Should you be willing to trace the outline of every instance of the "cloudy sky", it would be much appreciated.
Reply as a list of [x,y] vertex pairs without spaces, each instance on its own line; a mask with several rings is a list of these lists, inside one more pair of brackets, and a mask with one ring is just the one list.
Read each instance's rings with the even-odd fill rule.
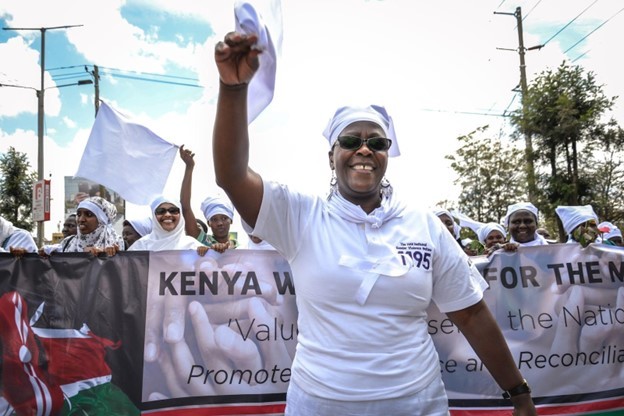
[[[513,90],[519,83],[518,33],[515,16],[494,13],[512,13],[521,6],[525,47],[545,45],[542,49],[526,52],[528,79],[567,60],[595,73],[607,96],[624,96],[624,60],[619,56],[624,35],[624,10],[620,2],[591,0],[484,0],[469,2],[458,0],[421,1],[407,0],[282,0],[283,42],[278,65],[276,95],[268,109],[251,125],[251,166],[264,176],[312,193],[325,195],[330,177],[323,129],[336,106],[353,102],[384,104],[395,120],[402,155],[391,162],[387,176],[399,192],[416,204],[432,206],[440,201],[457,199],[456,179],[443,156],[454,152],[458,137],[488,123],[492,135],[508,141],[510,127],[504,113],[516,109],[521,98]],[[48,238],[63,218],[63,179],[76,171],[94,119],[94,86],[90,85],[55,87],[91,78],[92,65],[100,67],[100,98],[176,145],[184,144],[197,153],[192,205],[200,217],[199,205],[206,196],[220,193],[214,182],[210,142],[218,77],[213,58],[214,44],[235,27],[232,0],[127,0],[5,0],[0,3],[0,25],[4,28],[35,28],[79,25],[71,28],[45,30],[45,177],[52,180],[52,220],[45,226]],[[1,30],[0,35],[0,83],[22,87],[0,87],[0,153],[12,146],[28,154],[34,170],[37,166],[37,102],[35,90],[40,88],[41,30]],[[182,161],[176,158],[164,193],[177,196],[183,172]],[[128,217],[147,215],[147,208],[128,205]],[[624,125],[624,106],[620,100],[614,114]],[[241,231],[238,216],[232,230]]]

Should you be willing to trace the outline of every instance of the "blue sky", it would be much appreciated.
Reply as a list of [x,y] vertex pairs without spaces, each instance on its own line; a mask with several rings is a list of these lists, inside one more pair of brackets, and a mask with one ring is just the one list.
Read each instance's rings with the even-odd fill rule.
[[[327,148],[320,134],[335,107],[349,101],[384,103],[395,119],[403,155],[390,166],[391,181],[412,195],[415,203],[432,206],[438,201],[457,198],[453,175],[444,156],[455,150],[456,138],[486,124],[506,138],[510,128],[501,113],[516,108],[520,100],[511,89],[519,83],[518,53],[496,49],[518,47],[515,17],[493,14],[494,10],[509,13],[522,6],[525,47],[548,43],[542,50],[526,52],[528,79],[547,69],[553,69],[566,59],[595,72],[607,95],[624,97],[624,62],[617,56],[624,33],[624,13],[619,2],[584,0],[517,1],[495,0],[468,2],[457,0],[426,2],[403,0],[323,0],[308,2],[284,0],[281,4],[284,40],[278,67],[276,96],[269,108],[252,124],[252,166],[267,177],[316,193],[325,193],[328,181]],[[214,184],[211,163],[210,142],[218,77],[211,54],[216,42],[234,28],[233,1],[152,1],[4,0],[0,5],[0,27],[37,27],[79,25],[83,27],[46,31],[46,88],[91,78],[84,68],[101,67],[100,95],[108,104],[129,115],[174,144],[185,144],[197,152],[193,196],[195,211],[206,196],[221,192]],[[62,177],[75,173],[94,118],[94,85],[45,89],[45,176],[53,175],[53,219],[45,232],[49,235],[62,215]],[[28,154],[36,170],[37,104],[34,90],[0,87],[0,153],[12,146]],[[0,83],[40,88],[40,31],[0,31]],[[177,196],[183,170],[181,161],[175,161],[165,192]],[[130,207],[129,216],[144,214],[144,207]],[[622,122],[622,103],[613,112]],[[563,53],[586,36],[585,40]]]

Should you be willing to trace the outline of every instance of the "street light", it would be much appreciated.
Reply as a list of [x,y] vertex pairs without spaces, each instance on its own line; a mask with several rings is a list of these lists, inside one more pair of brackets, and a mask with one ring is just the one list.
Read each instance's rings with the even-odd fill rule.
[[[82,25],[66,25],[63,26],[31,28],[18,28],[4,27],[3,30],[12,31],[29,31],[38,30],[41,34],[41,45],[40,58],[41,86],[39,90],[37,90],[38,106],[38,180],[43,180],[44,173],[43,152],[43,127],[44,99],[45,89],[44,84],[45,62],[45,35],[47,30],[65,29],[84,26]],[[37,242],[40,247],[43,243],[44,231],[44,222],[39,220],[37,230]]]
[[[42,90],[33,87],[10,84],[4,84],[0,83],[0,87],[8,87],[34,90],[38,100],[38,180],[42,180],[44,175],[44,161],[43,136],[44,114],[43,97],[45,90],[70,86],[81,85],[86,85],[93,84],[93,80],[89,79],[83,79],[73,83],[64,84],[46,88]],[[37,228],[37,242],[38,246],[42,246],[44,237],[44,222],[39,220]]]

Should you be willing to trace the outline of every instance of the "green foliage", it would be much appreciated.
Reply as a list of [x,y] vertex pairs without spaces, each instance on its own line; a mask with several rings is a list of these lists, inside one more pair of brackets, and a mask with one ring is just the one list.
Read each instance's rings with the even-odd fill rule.
[[11,222],[17,227],[30,231],[33,229],[32,210],[32,191],[34,184],[37,180],[37,176],[36,172],[30,171],[30,166],[26,154],[17,151],[11,146],[6,153],[0,156],[0,214],[6,219]]
[[[616,99],[606,97],[592,72],[585,72],[580,66],[570,66],[564,62],[555,71],[547,70],[538,75],[530,85],[524,98],[524,107],[513,113],[511,123],[517,127],[518,132],[531,135],[533,143],[533,158],[535,163],[538,193],[536,202],[542,213],[551,218],[555,216],[554,209],[557,205],[575,205],[594,204],[597,197],[605,204],[605,193],[614,191],[614,186],[621,187],[621,171],[616,164],[609,163],[600,165],[596,158],[596,154],[622,151],[624,137],[614,120],[604,123],[605,113],[612,109]],[[598,177],[607,181],[606,189],[598,182]],[[608,211],[607,207],[603,205],[598,211]]]
[[481,222],[497,222],[505,215],[507,207],[510,203],[525,199],[525,175],[522,167],[523,151],[498,139],[487,136],[488,126],[483,126],[468,134],[457,138],[460,143],[460,147],[455,154],[444,156],[452,162],[451,166],[458,178],[454,183],[460,185],[462,189],[459,198],[459,210],[474,220]]

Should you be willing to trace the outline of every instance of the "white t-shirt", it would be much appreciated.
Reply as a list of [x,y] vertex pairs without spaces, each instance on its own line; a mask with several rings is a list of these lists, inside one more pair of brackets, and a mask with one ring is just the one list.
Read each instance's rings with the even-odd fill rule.
[[[350,401],[387,399],[417,393],[440,376],[439,358],[427,330],[426,309],[432,299],[443,312],[462,309],[477,303],[487,285],[457,243],[435,215],[425,210],[405,210],[377,227],[368,222],[357,223],[346,220],[338,214],[326,200],[293,192],[283,185],[265,181],[263,200],[253,234],[271,243],[289,262],[293,273],[299,317],[297,351],[292,367],[292,378],[305,392],[329,399]],[[385,249],[392,257],[382,256]],[[389,272],[382,275],[374,270]],[[402,266],[405,272],[397,275]]]

